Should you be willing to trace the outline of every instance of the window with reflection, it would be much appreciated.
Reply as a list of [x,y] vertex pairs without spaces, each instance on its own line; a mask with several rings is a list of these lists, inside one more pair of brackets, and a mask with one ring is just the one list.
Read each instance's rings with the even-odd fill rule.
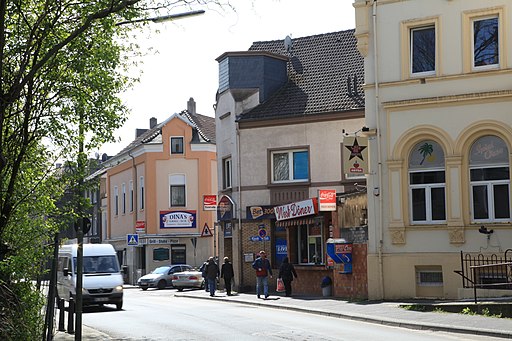
[[499,40],[498,42],[499,23],[498,16],[483,18],[473,20],[473,55],[474,67],[480,67],[499,64]]

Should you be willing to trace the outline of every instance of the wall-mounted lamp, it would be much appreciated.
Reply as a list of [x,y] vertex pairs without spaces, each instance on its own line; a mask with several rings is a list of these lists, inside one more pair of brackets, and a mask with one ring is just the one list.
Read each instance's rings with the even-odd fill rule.
[[361,128],[361,134],[364,136],[373,136],[377,134],[377,129],[375,128],[370,129],[370,128],[365,126]]

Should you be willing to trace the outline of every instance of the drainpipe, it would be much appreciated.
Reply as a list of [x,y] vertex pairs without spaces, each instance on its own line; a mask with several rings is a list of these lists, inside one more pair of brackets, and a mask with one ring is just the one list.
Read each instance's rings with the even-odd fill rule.
[[240,252],[241,252],[240,256],[239,269],[240,276],[239,285],[239,292],[242,287],[243,279],[243,263],[244,257],[242,243],[242,207],[241,203],[242,199],[241,188],[241,156],[240,137],[240,133],[239,126],[238,122],[235,122],[236,126],[236,133],[237,155],[238,182],[238,241],[240,248]]
[[384,299],[385,294],[384,289],[383,255],[383,234],[384,236],[382,220],[383,222],[383,196],[381,192],[382,190],[382,173],[381,138],[380,109],[379,111],[379,90],[378,67],[377,29],[377,0],[374,0],[372,6],[373,41],[374,63],[375,100],[375,112],[377,128],[377,136],[376,134],[377,144],[378,170],[378,187],[375,188],[373,193],[378,195],[378,210],[379,210],[377,223],[378,227],[379,242],[378,249],[379,277],[381,299]]
[[[131,157],[132,161],[132,172],[134,180],[133,183],[134,188],[133,199],[132,197],[133,203],[133,226],[134,230],[137,222],[138,213],[137,202],[138,190],[137,183],[138,185],[137,178],[137,170],[135,162],[135,158],[129,151],[128,154]],[[136,270],[137,265],[136,248],[134,248],[133,251],[133,258],[132,281],[132,285],[136,285]]]

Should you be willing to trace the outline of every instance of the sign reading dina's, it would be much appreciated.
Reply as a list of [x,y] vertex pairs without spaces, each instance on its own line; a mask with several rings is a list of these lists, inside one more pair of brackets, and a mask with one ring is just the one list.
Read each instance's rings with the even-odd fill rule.
[[188,210],[186,211],[160,211],[160,228],[196,228],[196,210]]

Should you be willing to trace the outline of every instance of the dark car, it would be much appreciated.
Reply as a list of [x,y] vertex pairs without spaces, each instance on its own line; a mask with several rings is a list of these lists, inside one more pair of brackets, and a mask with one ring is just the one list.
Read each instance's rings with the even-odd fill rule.
[[193,269],[190,265],[182,264],[180,265],[176,265],[162,266],[157,268],[150,273],[145,275],[138,279],[137,284],[142,290],[147,290],[148,288],[152,288],[163,289],[167,287],[172,287],[172,278],[173,274],[178,272],[189,271]]

